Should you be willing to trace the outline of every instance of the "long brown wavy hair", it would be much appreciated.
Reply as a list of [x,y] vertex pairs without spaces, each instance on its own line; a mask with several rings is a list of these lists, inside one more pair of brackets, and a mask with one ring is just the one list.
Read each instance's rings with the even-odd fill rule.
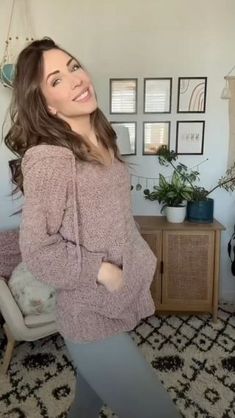
[[[9,161],[9,165],[11,172],[11,181],[17,187],[10,193],[12,195],[18,192],[24,193],[23,188],[23,176],[21,168],[22,159],[25,153],[30,148],[42,144],[62,146],[71,150],[77,159],[98,164],[104,164],[102,156],[98,148],[92,146],[86,138],[72,131],[70,125],[63,120],[51,114],[48,110],[46,102],[41,90],[40,85],[43,75],[43,52],[53,49],[58,49],[63,51],[71,57],[75,58],[62,48],[55,44],[53,40],[49,38],[45,38],[31,42],[24,50],[23,48],[17,59],[12,99],[9,111],[10,111],[11,127],[6,135],[4,139],[5,144],[18,158]],[[106,148],[112,148],[114,155],[121,163],[127,163],[122,158],[116,143],[116,134],[112,127],[101,110],[98,107],[90,116],[92,125],[98,140]]]

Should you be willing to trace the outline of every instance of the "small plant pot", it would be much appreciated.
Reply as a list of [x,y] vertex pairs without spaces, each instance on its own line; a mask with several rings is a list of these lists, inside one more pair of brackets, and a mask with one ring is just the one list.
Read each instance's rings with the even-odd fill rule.
[[192,201],[188,202],[187,211],[187,220],[191,222],[198,223],[213,223],[214,202],[214,200],[210,198],[206,199],[208,200],[200,201]]
[[184,222],[186,214],[186,206],[172,207],[167,206],[165,210],[167,221],[173,223],[180,223]]

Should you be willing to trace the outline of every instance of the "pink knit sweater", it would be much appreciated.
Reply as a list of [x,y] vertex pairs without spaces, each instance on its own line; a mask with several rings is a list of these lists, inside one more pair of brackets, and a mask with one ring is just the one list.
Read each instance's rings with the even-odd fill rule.
[[[30,149],[25,153],[22,164],[25,194],[19,240],[23,260],[32,274],[40,280],[54,286],[57,291],[57,312],[58,330],[65,337],[74,341],[86,342],[98,340],[121,332],[133,329],[142,318],[152,315],[155,310],[150,288],[156,268],[156,257],[136,227],[131,208],[130,177],[127,165],[115,159],[110,167],[76,160],[72,152],[67,148],[49,145],[39,145]],[[101,284],[97,282],[97,276],[102,261],[107,261],[123,267],[124,285],[118,290],[110,292]]]

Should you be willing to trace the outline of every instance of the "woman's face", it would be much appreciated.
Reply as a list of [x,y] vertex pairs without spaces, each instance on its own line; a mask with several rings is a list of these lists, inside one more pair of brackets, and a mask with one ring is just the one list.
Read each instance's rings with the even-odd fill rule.
[[56,49],[43,52],[43,79],[41,83],[41,89],[47,103],[48,109],[51,114],[55,115],[68,122],[75,118],[91,114],[97,107],[97,102],[93,86],[88,74],[84,71],[76,60],[63,51]]

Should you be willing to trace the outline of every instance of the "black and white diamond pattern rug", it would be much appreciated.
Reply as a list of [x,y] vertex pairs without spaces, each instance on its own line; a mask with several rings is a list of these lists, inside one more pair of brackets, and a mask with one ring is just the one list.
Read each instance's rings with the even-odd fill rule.
[[[185,418],[235,418],[235,318],[234,307],[230,305],[221,305],[219,311],[219,319],[217,324],[213,324],[210,314],[152,316],[142,321],[138,325],[130,334],[167,389],[178,409]],[[31,343],[17,343],[9,371],[7,376],[0,375],[0,418],[66,418],[69,407],[72,401],[74,391],[75,373],[62,339],[61,335],[57,334],[51,337]],[[100,418],[116,417],[108,407],[104,406],[100,414]],[[2,355],[6,340],[0,334],[0,351]]]

